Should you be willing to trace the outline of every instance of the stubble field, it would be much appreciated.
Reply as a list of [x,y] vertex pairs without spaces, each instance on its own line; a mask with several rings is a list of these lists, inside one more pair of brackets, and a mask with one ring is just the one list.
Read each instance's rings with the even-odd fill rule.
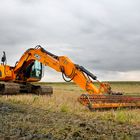
[[[0,96],[0,139],[8,139],[15,140],[13,139],[26,140],[36,140],[40,139],[42,140],[51,139],[53,140],[58,139],[62,140],[63,139],[71,140],[75,139],[79,140],[83,139],[84,140],[115,140],[131,140],[140,139],[140,108],[129,109],[131,108],[112,110],[96,110],[91,112],[85,107],[80,104],[77,100],[81,93],[85,93],[79,87],[72,83],[48,83],[49,86],[53,86],[54,90],[52,97],[45,96],[27,95]],[[140,82],[112,82],[111,85],[113,90],[117,91],[121,91],[127,94],[140,95]],[[45,82],[40,84],[46,84]]]

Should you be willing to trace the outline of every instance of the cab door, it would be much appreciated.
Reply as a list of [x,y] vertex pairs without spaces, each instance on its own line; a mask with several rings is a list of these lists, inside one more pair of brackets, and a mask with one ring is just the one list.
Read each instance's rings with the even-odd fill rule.
[[43,67],[41,63],[36,60],[37,61],[32,62],[26,69],[25,75],[27,79],[27,81],[34,82],[40,81],[42,77],[42,75]]

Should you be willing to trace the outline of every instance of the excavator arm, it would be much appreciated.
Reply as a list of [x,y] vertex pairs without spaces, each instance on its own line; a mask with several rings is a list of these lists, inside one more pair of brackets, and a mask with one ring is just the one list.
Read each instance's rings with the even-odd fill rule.
[[27,50],[16,65],[14,69],[14,71],[18,78],[19,73],[22,73],[21,70],[23,71],[26,67],[28,65],[33,61],[37,60],[38,61],[44,65],[50,67],[58,72],[62,72],[63,79],[67,82],[69,82],[65,79],[67,78],[71,79],[69,81],[71,81],[72,80],[84,90],[88,92],[90,94],[100,94],[107,93],[109,89],[109,86],[103,83],[101,83],[98,81],[100,86],[98,89],[94,84],[94,80],[97,80],[97,77],[91,73],[83,67],[73,63],[68,57],[64,56],[57,56],[45,50],[45,49],[38,45],[37,47],[33,48]]

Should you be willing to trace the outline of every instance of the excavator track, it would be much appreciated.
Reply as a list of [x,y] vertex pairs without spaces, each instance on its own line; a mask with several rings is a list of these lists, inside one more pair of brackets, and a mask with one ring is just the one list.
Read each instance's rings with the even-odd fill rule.
[[51,86],[43,85],[38,84],[38,85],[29,84],[30,87],[31,85],[31,93],[33,93],[37,95],[47,95],[51,96],[53,93],[53,88]]
[[22,83],[6,82],[0,82],[0,95],[11,95],[22,94],[26,93],[27,94],[32,93],[30,94],[43,95],[47,95],[51,96],[53,93],[53,88],[51,86],[41,85],[37,84],[39,85],[36,85],[28,83],[24,84]]
[[112,108],[127,107],[140,107],[140,96],[136,96],[130,95],[131,96],[125,95],[96,95],[82,94],[78,99],[79,102],[86,106],[90,109],[97,109],[102,108],[100,109],[107,108]]
[[20,91],[20,85],[16,83],[11,83],[13,82],[9,83],[5,82],[0,82],[0,93],[1,95],[5,95],[18,94]]

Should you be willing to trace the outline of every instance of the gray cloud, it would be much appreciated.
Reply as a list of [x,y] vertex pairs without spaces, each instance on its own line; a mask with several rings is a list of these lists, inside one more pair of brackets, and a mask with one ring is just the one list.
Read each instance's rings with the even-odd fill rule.
[[[108,73],[108,77],[111,79],[112,72],[120,74],[119,72],[127,72],[134,71],[134,75],[136,71],[140,71],[140,28],[139,29],[140,21],[140,7],[140,0],[120,0],[116,1],[108,0],[70,0],[61,0],[61,2],[57,0],[39,0],[41,1],[33,0],[6,0],[1,2],[0,9],[0,51],[4,50],[7,51],[9,58],[9,63],[13,65],[20,57],[25,50],[38,44],[40,44],[46,48],[47,50],[57,54],[58,55],[66,55],[70,57],[74,62],[83,65],[88,68],[92,71],[97,71],[97,75],[98,74],[104,77],[103,72]],[[56,75],[51,72],[52,76]]]

